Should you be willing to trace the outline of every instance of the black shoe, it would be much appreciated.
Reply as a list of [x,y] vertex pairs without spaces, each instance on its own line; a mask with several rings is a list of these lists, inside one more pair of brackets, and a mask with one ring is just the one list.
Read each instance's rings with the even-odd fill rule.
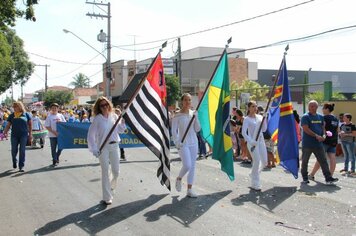
[[21,169],[20,167],[19,172],[25,172],[25,171],[22,167]]
[[52,164],[53,167],[57,166],[57,162],[55,161],[53,161]]
[[300,183],[305,184],[309,184],[310,183],[308,179],[302,179],[304,180]]
[[13,168],[16,169],[17,168],[17,164],[15,163],[13,163]]
[[332,185],[340,179],[336,178],[331,177],[327,179],[326,182],[327,185]]
[[112,204],[112,200],[106,201],[102,200],[101,199],[100,204],[107,205],[105,206],[110,205]]

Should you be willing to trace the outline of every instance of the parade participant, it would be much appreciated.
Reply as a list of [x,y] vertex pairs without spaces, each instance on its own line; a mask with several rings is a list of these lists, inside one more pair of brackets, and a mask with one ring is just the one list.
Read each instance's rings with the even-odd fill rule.
[[195,168],[198,150],[198,145],[197,132],[199,132],[201,128],[197,115],[195,118],[193,123],[189,129],[186,138],[182,143],[182,139],[185,132],[191,119],[192,119],[194,112],[190,109],[192,105],[191,96],[189,93],[186,93],[181,96],[182,107],[179,112],[176,113],[172,121],[172,138],[178,150],[180,157],[182,161],[182,167],[176,180],[175,186],[177,191],[180,192],[182,188],[182,179],[188,172],[187,181],[187,197],[197,198],[197,194],[193,191],[192,186],[194,182],[195,174]]
[[301,172],[303,179],[303,184],[309,183],[308,176],[308,167],[309,159],[312,153],[314,154],[318,161],[322,169],[325,180],[327,184],[332,184],[338,181],[338,178],[333,178],[329,170],[327,162],[324,148],[323,143],[326,137],[325,133],[324,120],[323,116],[317,112],[318,104],[314,99],[308,103],[308,113],[303,114],[301,121],[301,125],[303,130],[302,141],[302,163]]
[[[120,139],[119,134],[124,132],[126,128],[124,120],[121,118],[117,126],[108,139],[102,150],[100,152],[100,147],[118,118],[121,112],[116,111],[116,115],[114,112],[112,103],[105,97],[99,97],[96,101],[93,108],[94,119],[89,128],[87,138],[89,151],[93,153],[94,156],[98,158],[101,166],[102,178],[102,190],[103,198],[101,202],[103,204],[108,205],[112,204],[113,197],[112,190],[116,189],[119,173],[119,165],[120,161],[119,146]],[[109,171],[110,163],[111,165],[112,178],[110,181]]]
[[[251,100],[248,104],[248,115],[245,117],[242,128],[242,134],[247,143],[248,150],[249,150],[252,157],[252,168],[250,176],[251,180],[251,184],[250,189],[257,191],[261,191],[260,173],[267,164],[267,152],[263,136],[263,131],[264,133],[267,129],[266,119],[262,125],[261,133],[260,131],[257,141],[256,142],[256,137],[263,118],[261,115],[257,114],[257,103]],[[252,146],[254,150],[252,152]]]
[[[356,176],[355,171],[355,145],[356,129],[355,125],[351,123],[352,115],[349,113],[345,113],[343,118],[344,124],[340,126],[340,134],[339,134],[344,152],[344,159],[345,157],[344,168],[341,174],[349,174],[352,176]],[[351,172],[348,172],[349,162],[350,160],[351,162]]]
[[[37,114],[37,112],[38,111],[34,110],[30,113],[32,113],[32,131],[39,131],[43,130],[43,126]],[[44,138],[42,137],[38,138],[40,139],[40,145],[42,149],[44,145]]]
[[26,143],[27,144],[29,140],[31,143],[32,135],[32,122],[31,117],[26,111],[22,102],[18,101],[13,103],[14,112],[10,114],[7,120],[7,124],[4,130],[5,137],[8,137],[8,132],[11,126],[11,152],[12,156],[13,168],[16,169],[17,167],[17,154],[19,151],[19,163],[18,167],[20,172],[24,172]]
[[82,121],[80,122],[85,123],[90,123],[89,119],[88,119],[86,114],[84,114],[83,117]]
[[51,151],[53,167],[58,165],[59,163],[59,158],[61,154],[62,150],[63,149],[57,149],[58,145],[58,140],[57,123],[62,122],[66,122],[65,117],[60,113],[58,113],[59,107],[60,106],[56,103],[52,103],[50,106],[50,113],[47,117],[45,121],[45,126],[48,131],[48,136],[50,140]]
[[[336,146],[338,142],[338,119],[332,114],[331,114],[334,109],[334,104],[328,103],[324,103],[322,112],[323,111],[325,126],[326,133],[330,135],[326,135],[325,142],[324,140],[323,145],[329,159],[329,164],[330,166],[329,169],[332,176],[334,172],[336,167]],[[320,166],[319,162],[316,162],[312,171],[309,176],[310,181],[315,179],[314,177],[316,173],[320,168]],[[329,131],[330,133],[327,132]]]

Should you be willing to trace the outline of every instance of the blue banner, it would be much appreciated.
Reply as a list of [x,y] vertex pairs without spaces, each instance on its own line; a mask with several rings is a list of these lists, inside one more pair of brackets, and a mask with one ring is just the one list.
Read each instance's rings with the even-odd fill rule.
[[[88,148],[87,141],[87,135],[90,123],[76,123],[63,122],[57,123],[58,139],[58,147],[61,149],[71,149],[84,148]],[[142,143],[132,131],[128,126],[124,134],[120,134],[121,141],[119,145],[121,148],[125,148],[144,147]]]

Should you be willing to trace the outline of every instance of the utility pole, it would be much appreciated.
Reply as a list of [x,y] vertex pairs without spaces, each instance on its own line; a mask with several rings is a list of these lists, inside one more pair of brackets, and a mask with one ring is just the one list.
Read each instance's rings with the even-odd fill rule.
[[134,51],[133,49],[134,52],[134,60],[136,60],[136,37],[139,35],[129,35],[127,36],[132,36],[133,38]]
[[181,42],[179,37],[178,40],[178,51],[177,49],[178,59],[177,63],[178,71],[178,75],[180,87],[181,93],[183,93],[182,88],[182,72],[181,67],[182,63],[180,62],[182,62],[181,53]]
[[47,64],[43,64],[45,65],[34,65],[37,66],[41,66],[45,67],[45,91],[46,93],[48,88],[47,81],[48,81],[47,74],[47,67],[51,66]]
[[107,6],[107,12],[103,11],[107,14],[93,13],[87,13],[86,15],[91,17],[102,18],[106,18],[108,19],[107,26],[107,30],[108,32],[106,42],[107,40],[107,52],[106,71],[105,94],[108,99],[111,100],[111,95],[110,86],[112,79],[111,57],[111,15],[110,2],[106,3],[92,2],[87,2],[85,3],[90,4],[102,6]]
[[11,94],[12,104],[14,101],[14,94],[13,85],[13,81],[11,84]]

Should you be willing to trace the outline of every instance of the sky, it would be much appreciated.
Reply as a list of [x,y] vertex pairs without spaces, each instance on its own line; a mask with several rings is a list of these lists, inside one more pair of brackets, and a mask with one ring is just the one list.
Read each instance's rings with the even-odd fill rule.
[[[157,47],[165,41],[148,44],[142,43],[175,37],[246,19],[294,5],[309,0],[272,0],[268,1],[254,0],[182,0],[178,1],[162,0],[111,0],[111,61],[136,59],[143,60],[155,56],[158,51]],[[67,87],[77,73],[83,73],[91,78],[91,86],[102,81],[102,65],[105,61],[106,54],[105,45],[96,39],[101,29],[107,34],[107,19],[88,17],[87,13],[107,14],[107,7],[87,4],[85,0],[40,1],[35,7],[36,22],[18,19],[15,28],[17,35],[24,40],[24,47],[32,62],[38,65],[48,64],[48,86],[61,85]],[[210,31],[180,38],[183,51],[199,46],[216,47],[224,47],[228,38],[232,37],[231,48],[252,48],[285,40],[306,36],[341,27],[356,25],[355,12],[356,4],[355,0],[315,0],[303,5],[262,17]],[[294,70],[335,71],[356,71],[356,27],[349,29],[326,34],[312,39],[290,43],[287,59],[287,69]],[[258,62],[258,69],[278,69],[286,44],[261,49],[248,51],[244,54],[249,61]],[[45,68],[37,65],[33,74],[23,89],[26,94],[44,88]],[[177,50],[177,39],[171,39],[162,53],[162,57],[173,57]],[[14,98],[20,97],[20,86],[14,86]],[[1,100],[10,95],[10,91],[0,95]],[[74,33],[63,33],[64,28]],[[21,8],[23,3],[19,0],[17,5]],[[109,3],[104,0],[98,2]],[[87,43],[83,43],[78,37]]]

